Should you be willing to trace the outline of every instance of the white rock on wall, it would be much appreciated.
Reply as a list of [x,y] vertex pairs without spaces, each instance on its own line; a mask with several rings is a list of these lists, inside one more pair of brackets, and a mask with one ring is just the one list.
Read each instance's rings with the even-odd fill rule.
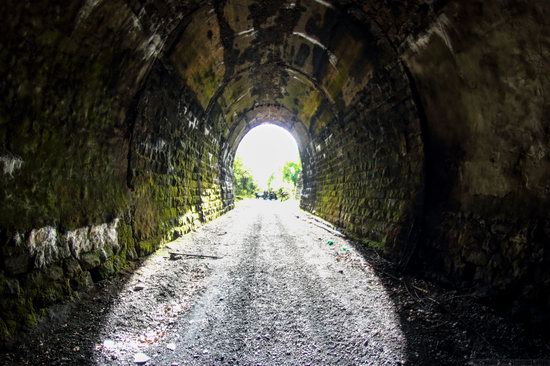
[[70,249],[72,254],[75,258],[80,259],[80,254],[83,253],[90,252],[93,248],[92,242],[89,239],[89,227],[84,227],[69,231],[64,235],[63,240],[66,242]]
[[[117,231],[119,220],[118,218],[109,223],[106,223],[91,227],[84,227],[69,231],[61,236],[54,227],[50,226],[32,230],[27,241],[27,245],[30,255],[34,257],[34,264],[36,268],[43,268],[53,263],[68,257],[72,254],[75,258],[80,259],[81,254],[90,252],[94,250],[98,250],[106,257],[106,248],[112,248],[114,253],[120,249]],[[22,236],[20,234],[16,234],[15,240],[21,240]]]
[[18,157],[14,156],[0,156],[0,162],[2,163],[3,167],[3,171],[4,175],[9,175],[11,178],[16,170],[22,169],[21,168],[23,164],[23,160]]
[[119,248],[117,229],[119,220],[118,218],[109,223],[110,224],[105,223],[97,226],[92,227],[90,230],[90,240],[93,245],[93,249],[98,250],[102,250],[106,247],[114,248],[116,252]]
[[42,268],[61,259],[68,257],[70,255],[70,251],[67,245],[62,243],[58,243],[58,234],[55,228],[49,226],[38,229],[32,230],[29,236],[28,243],[29,252],[34,258],[34,265],[38,268]]
[[441,14],[433,23],[433,24],[425,33],[421,35],[415,40],[411,39],[407,40],[410,48],[413,52],[417,53],[428,46],[431,39],[434,34],[440,37],[452,54],[454,51],[451,40],[450,32],[453,28],[450,20],[445,14]]

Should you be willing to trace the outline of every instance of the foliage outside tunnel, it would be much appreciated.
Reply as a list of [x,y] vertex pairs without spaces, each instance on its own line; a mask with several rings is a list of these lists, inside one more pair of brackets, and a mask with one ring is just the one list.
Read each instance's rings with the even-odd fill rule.
[[[287,161],[280,170],[273,171],[267,181],[267,191],[276,193],[278,198],[284,200],[296,197],[302,169],[300,161]],[[263,194],[263,190],[259,185],[249,168],[245,166],[240,156],[236,156],[233,167],[233,180],[235,196],[237,200],[248,198],[256,197],[256,194]]]
[[235,159],[233,167],[233,174],[234,190],[236,199],[240,200],[244,198],[249,198],[253,197],[258,190],[258,185],[249,169],[245,167],[241,159],[237,156]]

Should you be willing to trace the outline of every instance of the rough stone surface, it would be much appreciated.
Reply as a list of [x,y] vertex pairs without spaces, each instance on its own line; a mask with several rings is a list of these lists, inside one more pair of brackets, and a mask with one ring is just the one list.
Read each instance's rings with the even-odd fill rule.
[[418,119],[415,106],[411,99],[405,74],[399,63],[385,66],[388,71],[379,71],[377,76],[361,94],[357,96],[352,107],[346,112],[343,123],[328,127],[312,140],[303,163],[302,207],[341,227],[367,244],[384,250],[398,260],[406,254],[405,243],[412,239],[411,234],[423,203],[423,150]]
[[[235,210],[170,243],[143,262],[135,272],[98,284],[92,292],[28,334],[10,350],[0,352],[0,364],[17,365],[93,364],[98,365],[130,365],[140,352],[149,356],[154,365],[323,365],[464,365],[484,359],[544,359],[550,355],[550,345],[460,293],[443,289],[429,282],[398,274],[376,253],[342,237],[334,237],[319,220],[298,209],[294,202],[239,201]],[[217,255],[219,259],[190,257],[170,259],[169,251]],[[329,237],[333,244],[326,245]]]
[[159,61],[155,66],[141,94],[137,107],[130,153],[129,184],[132,190],[133,230],[141,254],[148,254],[158,247],[161,240],[171,240],[189,231],[204,222],[219,216],[226,209],[221,196],[219,153],[219,141],[221,132],[211,127],[193,97],[170,68]]
[[548,287],[549,191],[548,62],[548,1],[379,0],[289,1],[226,0],[222,1],[168,0],[67,1],[62,6],[55,1],[5,0],[0,6],[0,80],[0,249],[0,276],[8,293],[0,301],[2,338],[23,325],[34,325],[43,309],[122,269],[129,260],[151,253],[162,244],[233,208],[232,164],[239,141],[252,127],[268,122],[283,126],[296,136],[304,166],[302,207],[334,223],[353,236],[405,266],[414,255],[414,263],[457,285],[474,285],[514,313],[533,322],[548,321]]
[[534,324],[548,320],[550,281],[548,246],[550,239],[550,140],[548,114],[550,104],[545,96],[550,87],[548,60],[550,56],[549,30],[546,19],[549,9],[546,1],[518,2],[488,2],[474,1],[467,4],[453,4],[443,13],[446,25],[435,24],[436,32],[427,32],[419,46],[404,55],[417,86],[417,93],[425,115],[426,167],[427,171],[426,192],[427,203],[422,244],[418,251],[419,265],[438,273],[446,273],[446,279],[459,286],[473,286],[500,308]]

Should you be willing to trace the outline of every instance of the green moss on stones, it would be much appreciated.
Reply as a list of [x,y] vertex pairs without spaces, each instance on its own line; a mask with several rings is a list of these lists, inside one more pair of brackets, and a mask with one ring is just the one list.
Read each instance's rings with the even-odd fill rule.
[[80,262],[81,267],[85,270],[90,270],[96,268],[101,264],[101,260],[99,251],[95,251],[93,252],[85,253],[81,255]]
[[142,256],[148,255],[154,252],[159,246],[161,242],[161,238],[156,238],[152,239],[141,241],[137,244],[137,250],[139,255]]

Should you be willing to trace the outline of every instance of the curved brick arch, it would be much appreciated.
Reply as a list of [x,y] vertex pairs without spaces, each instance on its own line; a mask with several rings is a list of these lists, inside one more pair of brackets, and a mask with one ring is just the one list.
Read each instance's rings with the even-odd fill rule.
[[[24,284],[19,295],[2,297],[0,305],[9,324],[0,320],[0,335],[9,334],[44,307],[70,296],[93,278],[108,277],[125,266],[126,260],[149,254],[162,243],[226,212],[232,207],[231,166],[233,151],[248,128],[263,122],[277,123],[291,131],[299,144],[304,168],[301,206],[341,227],[345,232],[400,263],[412,263],[456,283],[478,286],[498,295],[518,290],[525,302],[504,304],[534,321],[548,321],[549,300],[550,266],[545,251],[550,236],[549,141],[546,56],[548,52],[547,0],[495,2],[444,0],[388,1],[384,0],[222,1],[152,0],[66,1],[62,10],[55,1],[5,0],[2,5],[0,71],[0,200],[0,279]],[[41,298],[34,289],[41,288],[52,298]],[[78,269],[54,277],[68,266]]]
[[304,151],[310,143],[311,138],[307,129],[303,122],[298,119],[292,112],[280,105],[264,105],[257,106],[246,112],[242,118],[233,127],[227,139],[226,143],[228,154],[234,154],[243,137],[253,128],[265,123],[269,123],[277,125],[284,128],[289,131],[296,141],[300,152]]

